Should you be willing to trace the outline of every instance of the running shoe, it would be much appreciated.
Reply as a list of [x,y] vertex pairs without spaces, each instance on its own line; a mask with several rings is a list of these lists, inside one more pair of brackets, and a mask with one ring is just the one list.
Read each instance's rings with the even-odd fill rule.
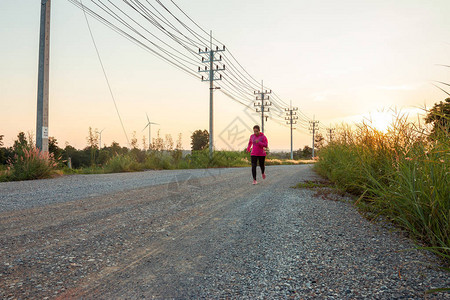
[[255,180],[253,180],[253,185],[256,185],[257,183],[257,181]]
[[264,180],[266,177],[266,176],[263,172],[262,177]]

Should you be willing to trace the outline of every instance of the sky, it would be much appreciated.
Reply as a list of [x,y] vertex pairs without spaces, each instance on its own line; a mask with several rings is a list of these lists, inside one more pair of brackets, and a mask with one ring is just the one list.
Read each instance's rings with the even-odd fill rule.
[[[195,0],[174,0],[190,17],[224,43],[244,68],[256,79],[271,89],[286,103],[290,102],[310,119],[318,120],[321,131],[325,136],[325,129],[346,122],[351,124],[370,117],[381,126],[388,119],[385,112],[395,108],[415,117],[422,109],[446,98],[446,94],[432,85],[433,80],[450,82],[450,69],[436,64],[450,64],[449,17],[450,2],[446,0],[378,0],[374,1],[346,0],[289,0],[277,1],[255,0]],[[93,19],[88,19],[129,140],[135,131],[141,148],[143,135],[148,137],[146,113],[157,125],[152,126],[152,138],[160,131],[162,137],[169,133],[175,141],[181,132],[184,149],[190,149],[190,136],[196,129],[209,129],[209,85],[183,72],[142,49]],[[102,143],[109,145],[115,141],[126,147],[127,140],[121,126],[82,11],[66,0],[53,0],[51,10],[49,135],[57,138],[60,148],[67,144],[84,149],[89,126],[102,131]],[[20,131],[35,133],[36,117],[40,0],[0,0],[0,131],[6,146],[11,145]],[[216,91],[214,97],[214,136],[216,149],[243,149],[254,125],[260,123],[260,115]],[[290,129],[270,117],[264,125],[271,150],[287,150],[290,146]],[[304,122],[294,132],[294,150],[311,145],[312,136]],[[169,5],[171,1],[161,0]]]

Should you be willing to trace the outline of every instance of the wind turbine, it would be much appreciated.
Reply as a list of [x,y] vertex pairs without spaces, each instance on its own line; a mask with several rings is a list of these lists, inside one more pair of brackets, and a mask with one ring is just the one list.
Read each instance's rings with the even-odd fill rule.
[[158,125],[159,125],[158,123],[150,122],[147,112],[146,114],[148,122],[147,124],[142,131],[144,131],[148,126],[149,130],[149,148],[150,150],[151,140],[151,124]]
[[97,130],[98,135],[99,133],[100,138],[99,148],[101,151],[101,137],[102,133],[105,129],[106,128],[103,129],[99,132]]

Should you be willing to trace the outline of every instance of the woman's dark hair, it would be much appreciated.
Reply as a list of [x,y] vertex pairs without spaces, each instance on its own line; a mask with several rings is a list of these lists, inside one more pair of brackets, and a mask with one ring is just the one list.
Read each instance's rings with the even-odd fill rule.
[[252,128],[254,129],[258,129],[260,132],[260,128],[259,125],[256,125]]

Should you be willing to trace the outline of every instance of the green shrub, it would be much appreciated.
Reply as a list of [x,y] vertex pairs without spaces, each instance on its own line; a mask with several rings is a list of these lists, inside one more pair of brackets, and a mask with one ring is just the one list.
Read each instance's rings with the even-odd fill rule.
[[160,151],[152,151],[147,154],[144,164],[145,168],[148,169],[160,170],[165,169],[175,169],[175,166],[174,159],[168,152]]
[[109,160],[106,164],[104,168],[105,172],[107,173],[130,172],[136,171],[140,171],[144,169],[143,165],[138,163],[135,158],[131,155],[127,154],[128,155],[116,155]]
[[247,158],[248,154],[244,152],[232,151],[214,151],[211,159],[210,157],[208,148],[203,150],[194,151],[186,157],[190,168],[204,168],[227,167],[235,167],[248,166],[249,164]]

